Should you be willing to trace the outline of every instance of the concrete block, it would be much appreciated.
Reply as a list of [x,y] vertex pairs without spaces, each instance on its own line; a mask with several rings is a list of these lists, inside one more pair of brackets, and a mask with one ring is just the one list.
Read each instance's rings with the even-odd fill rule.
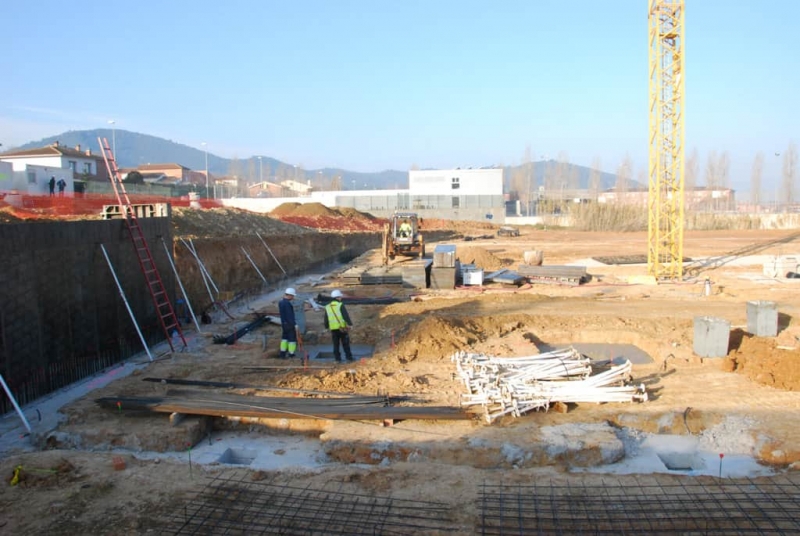
[[415,288],[428,288],[430,285],[430,272],[432,263],[430,259],[424,259],[422,260],[415,260],[404,263],[401,269],[402,273],[403,283],[407,286]]
[[434,248],[433,263],[433,268],[450,268],[455,267],[456,257],[456,246],[449,244],[439,244]]
[[746,305],[747,327],[748,332],[756,336],[769,337],[777,336],[778,330],[778,313],[776,303],[771,301],[756,300],[758,301],[748,301]]
[[701,357],[725,357],[728,352],[730,333],[730,322],[724,319],[717,318],[706,316],[694,317],[694,329],[693,350],[695,354]]
[[442,267],[438,268],[434,267],[430,273],[430,288],[437,289],[454,289],[456,282],[456,267],[448,268]]

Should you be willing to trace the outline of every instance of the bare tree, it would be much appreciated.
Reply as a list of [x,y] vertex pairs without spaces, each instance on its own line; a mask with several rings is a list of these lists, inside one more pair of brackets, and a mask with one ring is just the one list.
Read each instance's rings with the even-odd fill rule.
[[712,190],[718,188],[718,172],[717,168],[718,164],[718,159],[716,151],[711,151],[707,157],[707,162],[705,172],[705,180],[707,189]]
[[719,185],[719,173],[718,169],[719,161],[716,151],[712,151],[708,154],[705,174],[706,188],[707,190],[706,205],[708,209],[713,210],[715,207],[715,202],[714,191],[718,189]]
[[797,171],[797,165],[798,155],[796,145],[791,141],[783,155],[782,186],[783,201],[788,205],[794,204],[794,193],[796,185]]
[[684,187],[688,190],[694,189],[697,183],[698,171],[699,158],[697,149],[694,147],[685,163],[684,178]]
[[275,172],[275,176],[277,183],[289,177],[290,175],[289,170],[288,172],[289,168],[286,164],[282,163],[278,165],[278,166]]
[[569,159],[568,153],[564,151],[559,151],[558,158],[555,168],[555,185],[559,201],[562,205],[565,201],[565,191],[569,186],[571,165]]
[[525,176],[526,190],[525,195],[526,215],[531,216],[531,209],[533,201],[533,194],[535,190],[535,178],[533,174],[532,150],[530,144],[527,143],[523,157],[523,164]]
[[519,200],[521,204],[526,207],[526,215],[530,215],[529,213],[531,205],[531,185],[530,168],[531,164],[530,159],[530,146],[526,146],[525,152],[522,158],[521,166],[510,168],[509,191],[512,195],[512,199]]
[[256,162],[254,158],[250,158],[248,161],[248,166],[246,180],[247,183],[250,184],[256,183],[258,179],[258,175],[256,167]]
[[760,212],[762,182],[764,165],[764,153],[760,151],[755,156],[751,172],[751,201],[754,207]]
[[630,181],[632,177],[633,169],[633,164],[630,155],[626,153],[626,154],[617,170],[616,184],[615,187],[618,202],[623,202],[623,198],[625,198],[630,186]]
[[720,154],[717,168],[718,174],[718,186],[726,189],[730,187],[730,157],[728,151],[724,151]]
[[697,183],[699,159],[697,148],[694,148],[685,163],[684,178],[684,203],[688,209],[696,203],[695,190]]
[[238,178],[242,178],[242,165],[240,161],[236,155],[231,160],[229,164],[228,171],[228,176]]
[[332,191],[341,191],[342,189],[342,177],[339,175],[335,175],[335,176],[331,178],[330,189]]
[[591,194],[592,200],[596,201],[602,186],[601,183],[601,161],[599,157],[595,156],[593,159],[589,175],[589,182],[588,186]]

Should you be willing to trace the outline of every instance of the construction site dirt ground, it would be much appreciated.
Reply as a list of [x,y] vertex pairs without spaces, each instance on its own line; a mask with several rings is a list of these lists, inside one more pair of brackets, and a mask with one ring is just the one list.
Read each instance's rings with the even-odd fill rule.
[[[723,458],[752,457],[763,471],[793,476],[800,460],[800,325],[800,280],[764,277],[762,264],[774,255],[800,255],[791,231],[725,231],[687,232],[684,243],[685,257],[719,260],[685,281],[652,285],[634,277],[647,275],[645,265],[606,265],[590,260],[594,256],[646,255],[646,233],[590,233],[522,228],[521,237],[487,238],[483,228],[471,232],[462,222],[461,236],[484,236],[474,240],[454,240],[459,258],[491,270],[520,265],[524,251],[541,250],[546,265],[585,265],[592,280],[579,286],[537,284],[515,287],[493,284],[449,290],[416,290],[397,285],[343,286],[334,272],[294,280],[301,299],[340,288],[347,297],[401,297],[399,303],[347,306],[354,321],[352,343],[374,347],[373,356],[337,366],[329,360],[311,360],[308,367],[255,370],[247,367],[285,366],[277,357],[280,328],[267,326],[230,345],[211,344],[214,333],[228,335],[258,313],[277,314],[277,292],[233,307],[234,321],[220,315],[199,334],[187,330],[191,351],[156,360],[63,407],[64,420],[50,435],[45,450],[18,449],[5,453],[0,468],[5,484],[0,487],[0,531],[9,534],[131,534],[176,532],[171,520],[217,476],[234,474],[247,481],[262,481],[305,489],[329,489],[402,500],[434,501],[448,506],[448,530],[465,534],[476,532],[481,485],[525,485],[540,481],[586,486],[624,486],[644,478],[689,479],[662,469],[662,477],[592,471],[625,460],[647,434],[696,438],[704,449],[719,455],[721,476],[749,476],[723,473]],[[487,423],[480,411],[466,421],[403,421],[392,424],[301,419],[277,419],[259,424],[217,420],[209,434],[195,417],[173,427],[167,415],[106,410],[94,401],[99,397],[164,395],[171,386],[141,380],[146,377],[204,380],[310,390],[411,397],[413,404],[458,406],[464,388],[449,357],[460,349],[500,356],[528,355],[576,343],[628,344],[647,352],[653,362],[633,365],[633,381],[646,387],[650,399],[643,403],[571,404],[564,411],[535,412]],[[201,445],[224,440],[225,434],[247,435],[275,464],[267,469],[197,461]],[[700,316],[722,318],[731,323],[730,349],[726,358],[701,359],[693,353],[694,318]],[[754,300],[774,301],[780,314],[777,337],[755,337],[747,332],[746,303]],[[330,345],[321,313],[308,308],[304,345]],[[306,462],[296,463],[287,437],[301,438],[317,446]],[[353,262],[380,265],[377,249]],[[750,257],[727,255],[753,245]],[[243,393],[276,395],[265,390],[244,389]],[[711,295],[704,295],[705,277],[711,280]],[[19,484],[8,485],[21,465]],[[409,528],[395,533],[432,533]]]

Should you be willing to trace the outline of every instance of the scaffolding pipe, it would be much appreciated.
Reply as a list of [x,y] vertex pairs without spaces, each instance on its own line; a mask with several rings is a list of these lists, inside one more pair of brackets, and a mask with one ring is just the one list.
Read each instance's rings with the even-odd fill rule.
[[266,279],[255,263],[249,254],[244,247],[245,246],[241,246],[241,248],[244,254],[253,267],[261,278],[266,285],[267,281]]
[[143,345],[150,361],[153,362],[153,357],[137,322],[133,312],[126,297],[123,289],[118,279],[110,259],[103,244],[100,244],[101,249],[107,262],[120,294],[131,318],[141,342]]
[[199,257],[194,250],[182,237],[180,240],[187,248],[196,260],[200,269],[201,276],[210,298],[211,303],[216,303],[216,299],[213,294],[209,285],[204,266],[202,262]]
[[261,241],[264,246],[270,254],[277,264],[282,271],[284,275],[288,275],[286,271],[282,266],[276,257],[271,249],[266,243],[260,235],[259,233],[256,233],[256,235]]
[[0,376],[0,383],[2,383],[2,386],[23,423],[29,434],[31,434],[32,430],[30,425],[17,402],[10,389],[6,383],[1,373]]
[[188,296],[183,285],[169,250],[163,237],[161,239],[169,262],[173,271],[186,304],[198,332],[201,333],[201,329],[189,300]]
[[205,278],[206,276],[217,294],[219,296],[219,289],[202,261],[197,253],[192,239],[190,239],[189,243],[191,246],[191,250],[193,254],[197,260],[204,275]]

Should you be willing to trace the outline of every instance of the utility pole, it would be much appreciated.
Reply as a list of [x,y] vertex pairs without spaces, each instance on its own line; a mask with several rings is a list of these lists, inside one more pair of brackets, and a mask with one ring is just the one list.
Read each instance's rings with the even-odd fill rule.
[[115,132],[115,120],[109,120],[107,123],[111,125],[112,131],[112,152],[114,160],[116,161],[116,153]]

